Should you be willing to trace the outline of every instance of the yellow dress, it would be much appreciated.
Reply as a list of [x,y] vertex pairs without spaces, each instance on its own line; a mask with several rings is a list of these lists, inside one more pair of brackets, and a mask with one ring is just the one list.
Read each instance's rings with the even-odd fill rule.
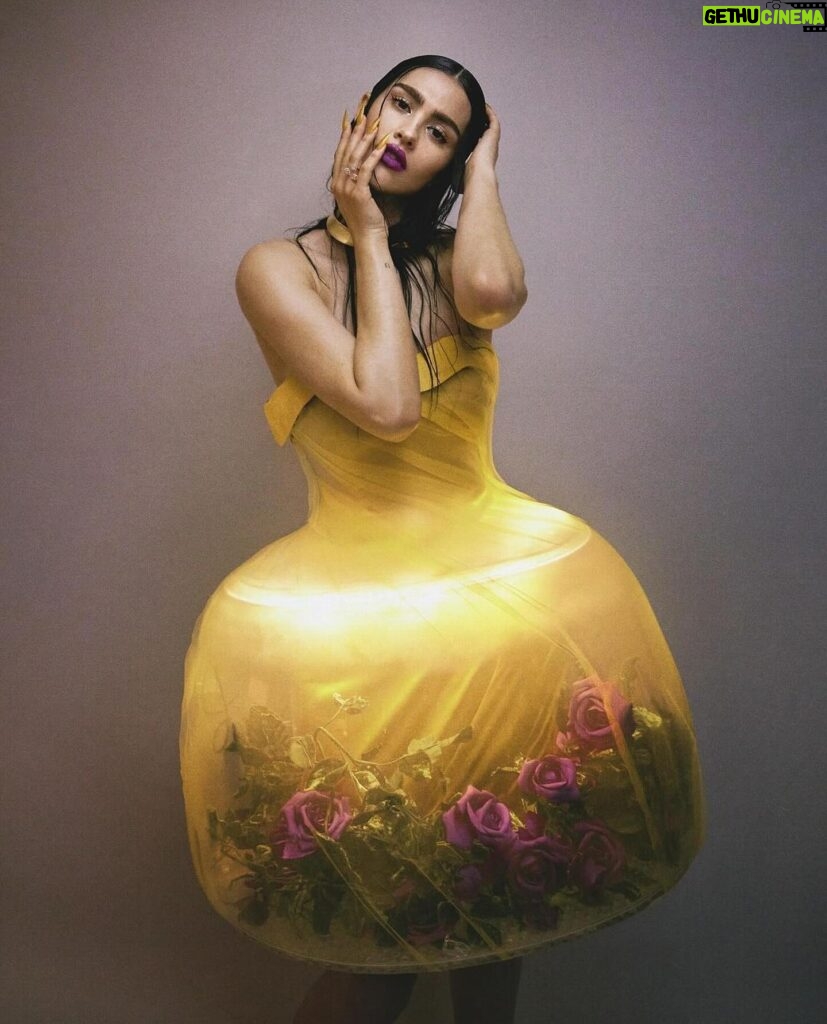
[[263,548],[221,581],[197,619],[186,658],[180,752],[189,840],[197,876],[212,906],[243,933],[283,954],[347,971],[398,972],[441,970],[525,954],[634,914],[677,883],[704,841],[705,805],[691,713],[673,658],[641,586],[617,552],[582,520],[508,486],[492,465],[491,440],[499,363],[493,347],[448,334],[431,346],[441,382],[433,388],[425,358],[418,355],[423,418],[404,442],[384,441],[360,429],[288,377],[263,407],[277,443],[292,441],[310,486],[307,524]]

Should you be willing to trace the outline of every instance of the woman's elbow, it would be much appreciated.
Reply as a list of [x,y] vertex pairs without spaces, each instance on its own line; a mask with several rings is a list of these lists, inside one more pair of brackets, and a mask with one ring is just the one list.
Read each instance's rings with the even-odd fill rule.
[[474,291],[474,301],[459,310],[464,319],[475,326],[485,329],[496,329],[512,321],[518,314],[526,302],[528,294],[525,282],[521,281],[509,290],[493,287],[487,287],[484,283]]
[[416,412],[398,413],[375,417],[372,426],[372,432],[377,436],[385,440],[396,443],[406,440],[414,431],[420,423],[421,417],[419,407]]

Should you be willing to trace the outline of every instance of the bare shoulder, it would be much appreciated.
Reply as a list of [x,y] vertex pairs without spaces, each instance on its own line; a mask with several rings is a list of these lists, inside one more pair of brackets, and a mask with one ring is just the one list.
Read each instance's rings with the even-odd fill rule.
[[304,250],[294,239],[278,237],[253,244],[243,255],[236,271],[235,288],[240,307],[255,335],[276,384],[280,383],[290,374],[283,349],[290,336],[290,325],[293,318],[320,302],[318,276],[313,263]]
[[286,277],[293,283],[298,281],[312,284],[314,276],[312,266],[297,242],[292,239],[278,237],[256,243],[243,254],[236,273],[236,283],[240,299],[242,293],[250,288],[254,289],[269,280],[275,281]]

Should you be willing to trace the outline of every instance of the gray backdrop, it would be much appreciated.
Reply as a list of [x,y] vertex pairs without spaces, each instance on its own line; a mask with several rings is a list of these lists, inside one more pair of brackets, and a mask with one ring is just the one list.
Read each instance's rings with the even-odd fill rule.
[[[815,1022],[822,989],[824,617],[824,380],[825,35],[788,28],[703,28],[700,3],[439,1],[403,4],[192,0],[5,1],[0,16],[2,81],[4,578],[3,1014],[17,1024],[286,1023],[316,969],[281,958],[237,933],[206,904],[190,866],[179,785],[177,740],[184,654],[197,613],[224,575],[262,546],[304,522],[307,495],[294,452],[271,441],[261,407],[272,387],[268,371],[234,298],[234,271],[246,248],[330,209],[324,187],[343,109],[402,57],[443,52],[474,70],[501,119],[500,190],[527,269],[529,301],[517,320],[494,335],[503,370],[494,441],[497,466],[509,483],[585,518],[621,551],[645,587],[682,670],[698,733],[710,815],[707,844],[680,886],[641,915],[527,959],[519,1022]],[[449,1021],[445,976],[421,977],[404,1021]]]

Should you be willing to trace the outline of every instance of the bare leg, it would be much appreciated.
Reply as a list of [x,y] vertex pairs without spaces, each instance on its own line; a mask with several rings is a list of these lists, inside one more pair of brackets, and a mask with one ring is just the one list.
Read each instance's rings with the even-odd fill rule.
[[504,961],[498,961],[474,967],[455,969],[449,972],[450,986],[456,1024],[513,1024],[522,967],[522,957],[517,957]]
[[406,1007],[416,980],[417,974],[360,974],[326,970],[311,986],[293,1019],[293,1024],[392,1024]]

